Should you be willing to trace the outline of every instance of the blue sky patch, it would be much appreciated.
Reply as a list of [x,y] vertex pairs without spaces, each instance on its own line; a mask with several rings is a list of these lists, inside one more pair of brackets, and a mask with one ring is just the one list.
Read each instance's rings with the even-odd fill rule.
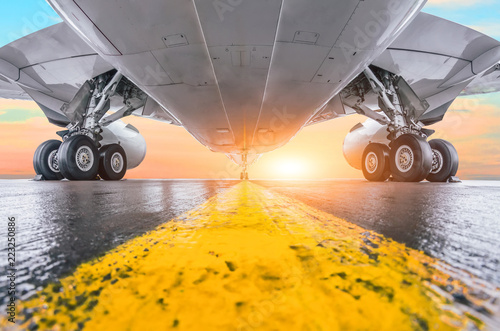
[[39,109],[2,109],[0,112],[0,123],[4,123],[21,122],[23,123],[32,118],[41,117],[45,118],[44,113]]
[[479,0],[445,1],[443,0],[433,1],[432,0],[428,2],[423,11],[472,28],[488,35],[500,41],[500,22],[498,18],[500,15],[500,4],[498,0]]
[[4,0],[0,2],[0,11],[1,15],[0,26],[0,47],[29,34],[58,23],[62,21],[57,14],[48,4],[45,0],[17,0],[13,1],[9,0]]

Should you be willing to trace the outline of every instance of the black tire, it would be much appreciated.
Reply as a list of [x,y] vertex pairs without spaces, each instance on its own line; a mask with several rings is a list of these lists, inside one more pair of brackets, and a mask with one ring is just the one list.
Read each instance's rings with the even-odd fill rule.
[[98,150],[94,142],[90,137],[82,135],[77,135],[69,138],[61,144],[58,154],[59,164],[60,171],[64,177],[70,180],[93,180],[97,177],[99,166],[99,155]]
[[107,180],[113,180],[115,181],[120,180],[124,177],[127,170],[127,161],[126,154],[124,150],[119,144],[113,144],[102,147],[99,152],[100,153],[99,166],[99,174],[102,179]]
[[364,176],[368,181],[377,182],[384,182],[390,177],[391,173],[390,169],[389,160],[390,150],[388,146],[382,144],[374,143],[370,143],[365,149],[362,158],[362,169]]
[[39,158],[40,150],[42,146],[45,143],[41,143],[43,144],[39,145],[35,151],[33,158],[33,167],[37,175],[41,175],[41,171],[39,167]]
[[432,169],[432,150],[428,142],[423,138],[419,136],[411,134],[404,134],[398,138],[392,143],[390,155],[390,167],[393,178],[397,181],[402,182],[419,182],[425,179]]
[[57,160],[58,159],[53,156],[57,156],[58,150],[61,144],[61,141],[55,140],[48,140],[40,145],[35,152],[33,160],[33,165],[35,170],[38,175],[42,175],[45,180],[60,180],[64,178],[59,169],[59,166]]
[[435,139],[428,142],[431,148],[433,153],[433,161],[432,168],[430,173],[427,177],[427,180],[431,182],[446,182],[450,177],[455,176],[458,170],[459,163],[459,159],[458,154],[456,150],[452,144],[447,141],[440,139]]

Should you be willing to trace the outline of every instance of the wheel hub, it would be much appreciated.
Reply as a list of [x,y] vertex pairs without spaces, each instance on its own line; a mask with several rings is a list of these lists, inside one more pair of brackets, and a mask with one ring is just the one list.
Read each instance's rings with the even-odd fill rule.
[[123,169],[123,164],[124,164],[123,160],[123,156],[119,153],[117,152],[113,154],[111,158],[111,166],[112,170],[116,173],[120,173]]
[[94,163],[94,156],[92,150],[87,146],[82,146],[77,150],[76,157],[76,162],[77,166],[80,170],[85,172],[90,170],[92,167]]
[[55,150],[51,152],[48,157],[48,165],[51,171],[58,173],[60,172],[59,167],[57,154],[59,150]]
[[444,162],[443,160],[443,156],[439,150],[433,149],[432,148],[433,158],[431,174],[436,174],[440,172],[442,170]]
[[405,145],[399,147],[396,154],[396,165],[398,169],[398,170],[404,173],[408,172],[413,167],[414,161],[414,155],[412,150],[409,146]]
[[365,167],[367,171],[371,174],[372,174],[377,170],[378,166],[378,159],[377,155],[373,152],[370,152],[367,156],[365,162]]

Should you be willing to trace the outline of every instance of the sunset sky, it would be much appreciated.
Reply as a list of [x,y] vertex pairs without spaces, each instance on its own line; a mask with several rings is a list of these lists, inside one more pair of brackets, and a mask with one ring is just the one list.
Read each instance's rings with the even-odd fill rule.
[[[336,178],[361,178],[362,174],[348,165],[342,154],[342,141],[353,125],[366,119],[356,115],[308,127],[301,132],[286,146],[263,156],[250,170],[251,177],[275,179],[288,178],[313,179]],[[459,176],[463,179],[500,179],[500,93],[485,96],[457,99],[446,116],[444,121],[432,127],[438,132],[431,138],[443,138],[453,143],[459,152],[460,160]],[[199,143],[182,128],[135,117],[130,117],[123,120],[136,126],[145,138],[148,145],[148,151],[145,161],[138,168],[128,172],[126,178],[238,178],[240,170],[225,155],[213,153]],[[0,99],[0,178],[30,178],[34,176],[32,165],[33,154],[38,145],[48,139],[56,139],[57,128],[49,123],[34,102]],[[425,11],[477,29],[500,40],[500,0],[430,0]],[[0,5],[2,16],[0,23],[0,47],[22,36],[61,21],[43,0],[24,0],[20,1],[3,1]]]

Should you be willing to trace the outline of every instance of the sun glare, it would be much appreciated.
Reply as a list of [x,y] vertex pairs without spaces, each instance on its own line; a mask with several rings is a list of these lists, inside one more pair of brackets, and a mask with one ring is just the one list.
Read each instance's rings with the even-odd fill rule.
[[304,162],[297,160],[283,160],[278,162],[276,166],[276,172],[279,177],[285,178],[298,177],[302,177],[306,175],[307,168]]

